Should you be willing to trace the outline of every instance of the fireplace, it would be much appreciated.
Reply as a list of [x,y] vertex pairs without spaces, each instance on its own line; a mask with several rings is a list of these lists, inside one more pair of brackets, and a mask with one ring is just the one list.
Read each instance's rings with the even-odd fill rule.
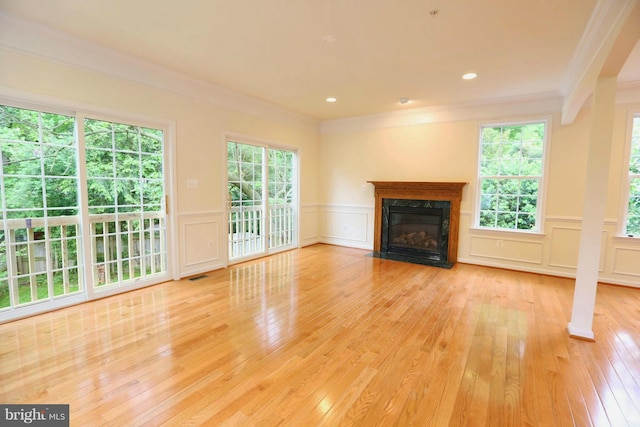
[[376,191],[374,250],[373,256],[442,267],[451,268],[457,260],[457,247],[461,194],[464,183],[412,182],[389,182],[369,181],[374,184]]

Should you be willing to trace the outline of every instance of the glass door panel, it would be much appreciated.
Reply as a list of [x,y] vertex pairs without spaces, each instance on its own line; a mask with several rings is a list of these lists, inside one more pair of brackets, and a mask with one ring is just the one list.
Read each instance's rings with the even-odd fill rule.
[[86,162],[93,279],[94,287],[120,286],[152,276],[166,273],[166,228],[163,165],[163,132],[159,130],[92,119],[85,119]]
[[227,182],[229,210],[228,226],[229,230],[229,260],[235,260],[265,253],[266,247],[265,219],[266,215],[265,202],[263,191],[265,148],[261,147],[232,141],[228,141],[227,149],[228,155],[228,177]]
[[294,177],[295,171],[294,164],[295,153],[291,151],[269,148],[268,153],[269,160],[268,175],[269,201],[269,249],[273,250],[277,249],[282,250],[294,247],[295,243],[296,218],[295,215],[295,194]]
[[75,137],[75,118],[67,115],[47,113],[0,105],[0,150],[2,157],[0,168],[0,218],[2,225],[0,232],[0,310],[16,308],[80,293],[84,290],[79,225],[77,162],[77,147]]

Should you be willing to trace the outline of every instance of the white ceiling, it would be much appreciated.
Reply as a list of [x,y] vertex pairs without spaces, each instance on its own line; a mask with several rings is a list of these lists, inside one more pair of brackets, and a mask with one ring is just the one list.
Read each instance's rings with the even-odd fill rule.
[[[0,11],[42,24],[117,51],[288,109],[321,120],[386,112],[418,107],[459,105],[513,97],[540,95],[560,95],[565,91],[567,71],[598,0],[206,0],[0,0]],[[620,74],[619,80],[640,81],[640,43]],[[460,75],[470,71],[478,72],[479,78],[464,82]],[[332,95],[339,100],[331,105],[324,101]],[[410,103],[401,106],[398,101],[404,97],[411,99]],[[335,37],[333,42],[324,41],[325,36]]]

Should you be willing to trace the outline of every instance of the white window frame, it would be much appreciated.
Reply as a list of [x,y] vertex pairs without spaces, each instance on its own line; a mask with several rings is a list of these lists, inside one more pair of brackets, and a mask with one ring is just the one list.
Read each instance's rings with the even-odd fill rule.
[[627,120],[627,128],[625,134],[625,139],[624,160],[622,169],[621,186],[621,195],[620,199],[621,205],[619,211],[621,214],[618,229],[618,236],[636,239],[640,239],[640,235],[633,235],[627,232],[628,207],[629,205],[631,176],[629,172],[629,168],[631,159],[632,140],[633,132],[633,123],[635,119],[640,120],[640,108],[629,110]]
[[[549,157],[551,141],[550,134],[552,130],[552,121],[551,116],[539,116],[500,121],[495,121],[479,123],[477,133],[478,137],[477,154],[476,188],[473,229],[483,231],[505,233],[514,233],[530,235],[543,235],[545,228],[545,215],[544,215],[546,204],[549,161]],[[504,126],[514,126],[532,124],[534,123],[543,123],[545,127],[543,142],[542,165],[542,170],[538,187],[538,192],[535,217],[536,227],[531,230],[514,229],[480,226],[481,208],[481,182],[483,177],[481,176],[482,156],[482,128]]]

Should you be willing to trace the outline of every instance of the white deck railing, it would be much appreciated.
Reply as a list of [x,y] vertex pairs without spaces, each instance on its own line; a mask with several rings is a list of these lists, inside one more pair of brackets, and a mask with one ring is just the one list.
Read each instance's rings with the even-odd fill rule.
[[294,240],[295,218],[295,212],[291,204],[269,205],[269,222],[268,235],[264,222],[262,206],[233,207],[229,209],[228,218],[229,250],[229,258],[234,259],[264,251],[267,245],[271,249],[292,244]]
[[[0,232],[0,309],[52,298],[78,292],[84,290],[83,268],[86,264],[82,262],[82,239],[78,215],[58,217],[4,220],[4,228]],[[155,212],[90,215],[89,222],[91,241],[91,265],[94,286],[118,283],[139,277],[166,271],[166,227],[164,214]]]

